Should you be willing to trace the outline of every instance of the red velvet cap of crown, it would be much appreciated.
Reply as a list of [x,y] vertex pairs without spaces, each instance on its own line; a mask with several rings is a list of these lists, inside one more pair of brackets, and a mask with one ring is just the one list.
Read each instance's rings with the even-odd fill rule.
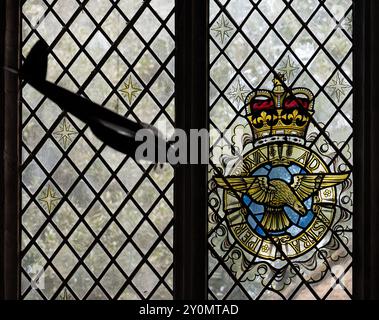
[[[302,108],[308,110],[310,106],[310,102],[309,100],[304,98],[297,97],[295,98],[286,98],[284,101],[283,108],[286,109],[292,109],[301,107]],[[267,110],[271,109],[275,107],[274,102],[273,100],[269,99],[253,99],[250,103],[251,111],[258,111]]]

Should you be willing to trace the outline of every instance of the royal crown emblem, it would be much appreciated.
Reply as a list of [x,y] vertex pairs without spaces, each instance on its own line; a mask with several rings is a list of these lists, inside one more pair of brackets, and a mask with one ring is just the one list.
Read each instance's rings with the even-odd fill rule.
[[284,141],[303,142],[311,118],[314,112],[314,95],[308,88],[294,88],[290,90],[285,84],[285,75],[278,73],[273,80],[274,87],[272,91],[264,90],[257,90],[248,95],[246,103],[246,108],[247,118],[250,124],[257,145],[265,143],[267,137],[270,137],[270,141]]
[[[315,95],[307,88],[288,88],[283,74],[275,74],[272,91],[259,89],[252,92],[246,98],[246,116],[252,132],[253,148],[247,152],[227,171],[222,175],[214,175],[215,188],[222,199],[223,212],[225,213],[227,234],[237,242],[245,255],[256,257],[261,261],[268,261],[274,269],[279,269],[288,263],[288,259],[309,258],[317,248],[332,227],[335,216],[336,200],[341,188],[349,179],[350,172],[333,172],[330,165],[326,163],[322,156],[306,145],[306,134],[315,111]],[[240,260],[242,255],[233,254],[231,260]],[[217,242],[217,234],[211,241]]]

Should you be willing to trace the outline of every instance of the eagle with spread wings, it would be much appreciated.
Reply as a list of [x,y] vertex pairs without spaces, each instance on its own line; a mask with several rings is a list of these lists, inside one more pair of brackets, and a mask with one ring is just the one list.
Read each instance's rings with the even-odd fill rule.
[[264,205],[266,209],[261,223],[264,228],[269,231],[281,231],[291,224],[284,210],[285,205],[290,207],[302,217],[307,213],[307,209],[304,204],[305,200],[318,193],[322,189],[335,186],[343,182],[349,177],[349,173],[342,174],[301,174],[293,175],[293,179],[291,185],[282,180],[276,179],[270,180],[265,176],[237,176],[215,177],[216,184],[221,188],[247,194],[255,203]]

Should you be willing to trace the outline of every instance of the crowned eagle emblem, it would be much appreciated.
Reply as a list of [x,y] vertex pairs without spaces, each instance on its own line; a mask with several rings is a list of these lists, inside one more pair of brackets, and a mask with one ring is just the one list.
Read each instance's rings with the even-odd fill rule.
[[306,216],[307,210],[303,201],[309,198],[320,190],[338,185],[348,178],[349,174],[329,174],[323,175],[305,174],[303,175],[293,175],[293,181],[290,185],[284,181],[278,179],[270,180],[265,176],[245,177],[235,177],[231,176],[219,178],[214,178],[218,186],[225,189],[233,189],[239,192],[246,193],[254,201],[259,204],[266,206],[266,210],[263,214],[262,226],[269,231],[279,231],[290,225],[290,221],[284,209],[287,205],[302,216]]
[[350,172],[331,172],[330,168],[319,155],[306,145],[306,134],[314,113],[314,95],[308,88],[290,88],[285,84],[286,78],[280,73],[275,75],[272,90],[257,89],[248,95],[245,106],[247,120],[252,132],[253,149],[245,154],[227,173],[214,176],[215,186],[223,191],[223,207],[231,234],[246,251],[268,260],[282,260],[303,255],[317,245],[328,231],[334,218],[337,188],[349,179]]

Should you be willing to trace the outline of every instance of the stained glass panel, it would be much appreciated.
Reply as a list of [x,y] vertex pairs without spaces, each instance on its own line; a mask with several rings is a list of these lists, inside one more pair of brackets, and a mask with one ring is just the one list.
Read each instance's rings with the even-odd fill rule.
[[[168,165],[163,167],[160,172],[155,171],[154,166],[146,163],[137,163],[132,159],[102,144],[85,124],[74,117],[62,112],[60,108],[26,84],[22,84],[22,249],[21,253],[22,267],[21,299],[172,299],[173,169]],[[22,8],[22,51],[24,59],[38,39],[44,39],[50,46],[48,80],[82,95],[128,118],[170,128],[174,127],[174,0],[72,0],[66,1],[24,0]],[[137,21],[126,34],[122,33],[128,24],[138,14]],[[111,48],[114,42],[121,43],[115,48]]]
[[352,184],[352,120],[352,0],[210,0],[210,108],[211,150],[209,172],[209,275],[208,294],[210,299],[257,299],[266,300],[309,299],[352,299],[352,207],[353,203]]

